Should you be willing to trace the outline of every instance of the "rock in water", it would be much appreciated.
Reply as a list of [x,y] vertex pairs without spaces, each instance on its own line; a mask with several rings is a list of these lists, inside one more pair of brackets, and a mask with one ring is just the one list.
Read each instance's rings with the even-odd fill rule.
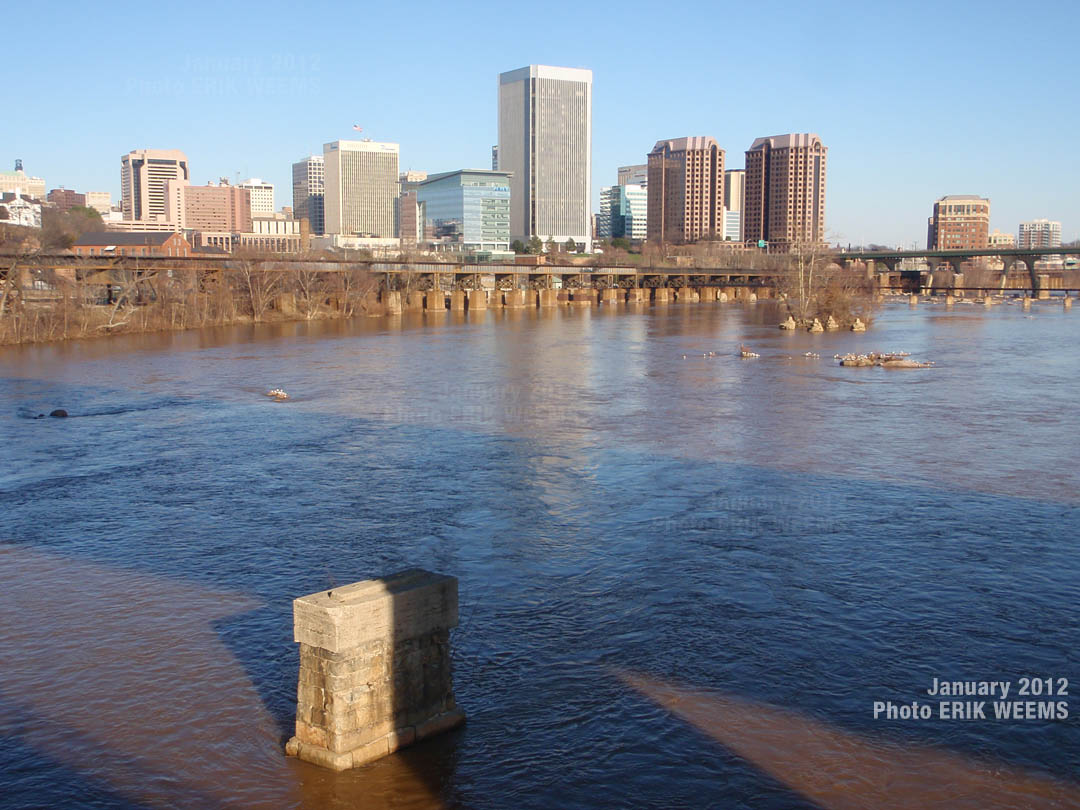
[[826,324],[826,329],[831,330],[835,330],[839,329],[839,324],[833,316],[829,314]]
[[851,327],[851,331],[862,332],[866,331],[866,325],[862,322],[860,318],[856,318],[854,322]]
[[786,330],[795,330],[797,325],[793,317],[790,314],[787,319],[779,324],[779,328]]
[[813,322],[808,331],[814,333],[819,333],[824,331],[824,328],[819,319],[815,318]]
[[59,418],[64,418],[68,417],[68,412],[63,409],[56,409],[51,411],[49,415],[50,417]]

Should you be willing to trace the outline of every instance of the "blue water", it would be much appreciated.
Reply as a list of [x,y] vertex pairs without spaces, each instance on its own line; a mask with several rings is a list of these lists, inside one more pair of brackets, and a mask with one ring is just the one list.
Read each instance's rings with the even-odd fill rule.
[[[782,707],[859,739],[933,748],[972,762],[1080,782],[1079,697],[1072,697],[1067,721],[889,722],[872,718],[873,700],[922,701],[933,678],[1016,682],[1025,675],[1080,680],[1079,472],[1080,316],[1043,303],[1027,315],[1016,306],[886,306],[868,333],[781,333],[766,305],[701,304],[614,311],[491,312],[213,330],[0,349],[0,634],[0,731],[8,753],[0,767],[4,806],[531,807],[819,807],[790,783],[677,718],[618,677],[628,671]],[[464,729],[357,771],[334,775],[281,756],[295,710],[297,656],[291,637],[291,598],[415,565],[460,579],[461,624],[453,636],[457,700],[469,717]],[[937,366],[918,370],[840,368],[833,354],[874,349],[906,351]],[[291,401],[273,404],[262,393],[280,385]],[[748,361],[734,355],[740,341],[762,354]],[[32,419],[59,406],[71,417]]]

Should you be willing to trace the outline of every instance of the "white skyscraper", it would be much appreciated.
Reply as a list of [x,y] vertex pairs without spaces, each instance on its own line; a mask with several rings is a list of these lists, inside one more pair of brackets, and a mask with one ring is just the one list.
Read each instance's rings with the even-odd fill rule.
[[511,172],[511,238],[526,240],[534,235],[545,241],[550,236],[560,243],[570,238],[591,248],[591,147],[592,70],[532,65],[499,75],[499,123],[498,163],[500,171]]
[[399,175],[399,144],[368,141],[343,141],[324,144],[325,179],[325,234],[383,238],[398,238],[396,215]]
[[325,232],[324,223],[325,167],[323,155],[312,155],[293,164],[293,214],[296,219],[306,218],[309,222],[309,227],[312,234],[320,235]]
[[237,183],[238,187],[250,190],[251,216],[266,216],[271,215],[275,212],[274,185],[258,178],[250,178]]
[[1055,248],[1061,246],[1061,223],[1057,221],[1051,221],[1046,218],[1020,223],[1018,232],[1017,247],[1022,249],[1043,248]]

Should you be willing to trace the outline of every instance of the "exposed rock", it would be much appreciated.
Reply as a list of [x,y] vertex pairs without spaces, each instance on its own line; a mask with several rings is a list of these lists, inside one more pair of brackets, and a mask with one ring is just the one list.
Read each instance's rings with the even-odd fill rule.
[[866,332],[866,325],[857,317],[853,323],[851,327],[851,331],[858,332]]
[[825,329],[830,330],[835,330],[839,329],[839,324],[831,314],[826,321]]
[[49,415],[50,417],[59,418],[64,418],[68,417],[68,412],[63,409],[56,409],[51,411]]
[[819,319],[815,318],[808,331],[812,333],[819,333],[824,331],[824,327],[821,323]]
[[779,328],[785,330],[795,330],[797,326],[796,322],[790,314],[787,319],[779,324]]

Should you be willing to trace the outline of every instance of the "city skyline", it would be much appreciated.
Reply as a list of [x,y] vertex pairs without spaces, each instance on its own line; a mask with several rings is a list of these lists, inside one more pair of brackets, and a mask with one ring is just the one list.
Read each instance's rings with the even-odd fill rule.
[[[280,14],[257,19],[242,6],[224,9],[194,2],[189,18],[241,23],[245,36],[227,48],[194,36],[194,29],[162,33],[156,11],[134,22],[133,32],[156,39],[140,77],[129,78],[118,53],[104,52],[96,63],[126,99],[122,112],[69,90],[74,63],[67,58],[86,39],[106,39],[128,17],[106,8],[90,21],[50,20],[48,39],[60,55],[11,86],[18,124],[0,135],[2,168],[21,157],[29,174],[44,177],[49,187],[108,192],[120,200],[116,156],[141,148],[177,149],[187,154],[194,184],[219,178],[263,177],[281,192],[291,187],[291,166],[329,141],[357,136],[351,126],[362,125],[364,137],[401,144],[401,167],[437,172],[490,166],[491,145],[497,141],[496,76],[526,63],[588,68],[595,75],[591,210],[599,210],[599,188],[615,184],[617,167],[642,163],[655,141],[695,133],[710,133],[727,152],[731,169],[756,138],[783,132],[817,132],[830,147],[827,233],[834,242],[908,245],[924,241],[927,206],[946,195],[973,194],[993,200],[991,227],[1013,232],[1022,221],[1045,218],[1061,222],[1064,242],[1080,237],[1080,202],[1074,188],[1080,176],[1080,161],[1063,138],[1047,138],[1035,127],[1014,122],[989,98],[1025,98],[1025,108],[1054,110],[1054,127],[1068,131],[1079,115],[1059,101],[1066,94],[1068,24],[1080,16],[1070,4],[1049,4],[1059,24],[1041,34],[1047,46],[1027,53],[1022,67],[996,42],[995,5],[966,3],[934,12],[965,24],[960,40],[949,26],[921,26],[919,9],[868,9],[836,1],[819,13],[793,6],[770,25],[766,40],[729,36],[751,13],[733,9],[725,20],[686,33],[674,20],[652,19],[643,3],[623,9],[661,35],[678,31],[687,46],[665,55],[669,70],[652,72],[600,37],[553,38],[542,26],[520,32],[520,46],[497,53],[453,50],[437,33],[442,25],[491,26],[487,5],[454,12],[423,4],[430,26],[412,33],[419,58],[399,69],[393,81],[361,79],[383,76],[391,42],[374,42],[360,54],[341,47],[348,25],[323,30],[310,46],[299,50]],[[974,69],[952,77],[950,94],[930,96],[940,48],[973,47]],[[599,9],[573,7],[577,29],[603,31],[611,22]],[[766,77],[743,81],[745,58],[765,46],[770,56]],[[41,30],[42,15],[23,5],[10,11],[12,29]],[[666,77],[682,72],[700,78],[703,69],[714,74],[715,84],[672,86]],[[889,50],[873,44],[883,30],[902,38],[904,48]],[[724,54],[695,47],[725,32]],[[377,23],[404,26],[405,20],[386,10],[376,10]],[[760,90],[784,77],[782,103]],[[15,42],[13,56],[32,60],[29,42]],[[332,5],[315,5],[304,16],[343,12]],[[343,93],[339,77],[356,78]],[[1035,75],[1046,79],[1033,88],[1026,81]],[[437,63],[439,83],[429,81]],[[524,16],[505,21],[520,26]]]

